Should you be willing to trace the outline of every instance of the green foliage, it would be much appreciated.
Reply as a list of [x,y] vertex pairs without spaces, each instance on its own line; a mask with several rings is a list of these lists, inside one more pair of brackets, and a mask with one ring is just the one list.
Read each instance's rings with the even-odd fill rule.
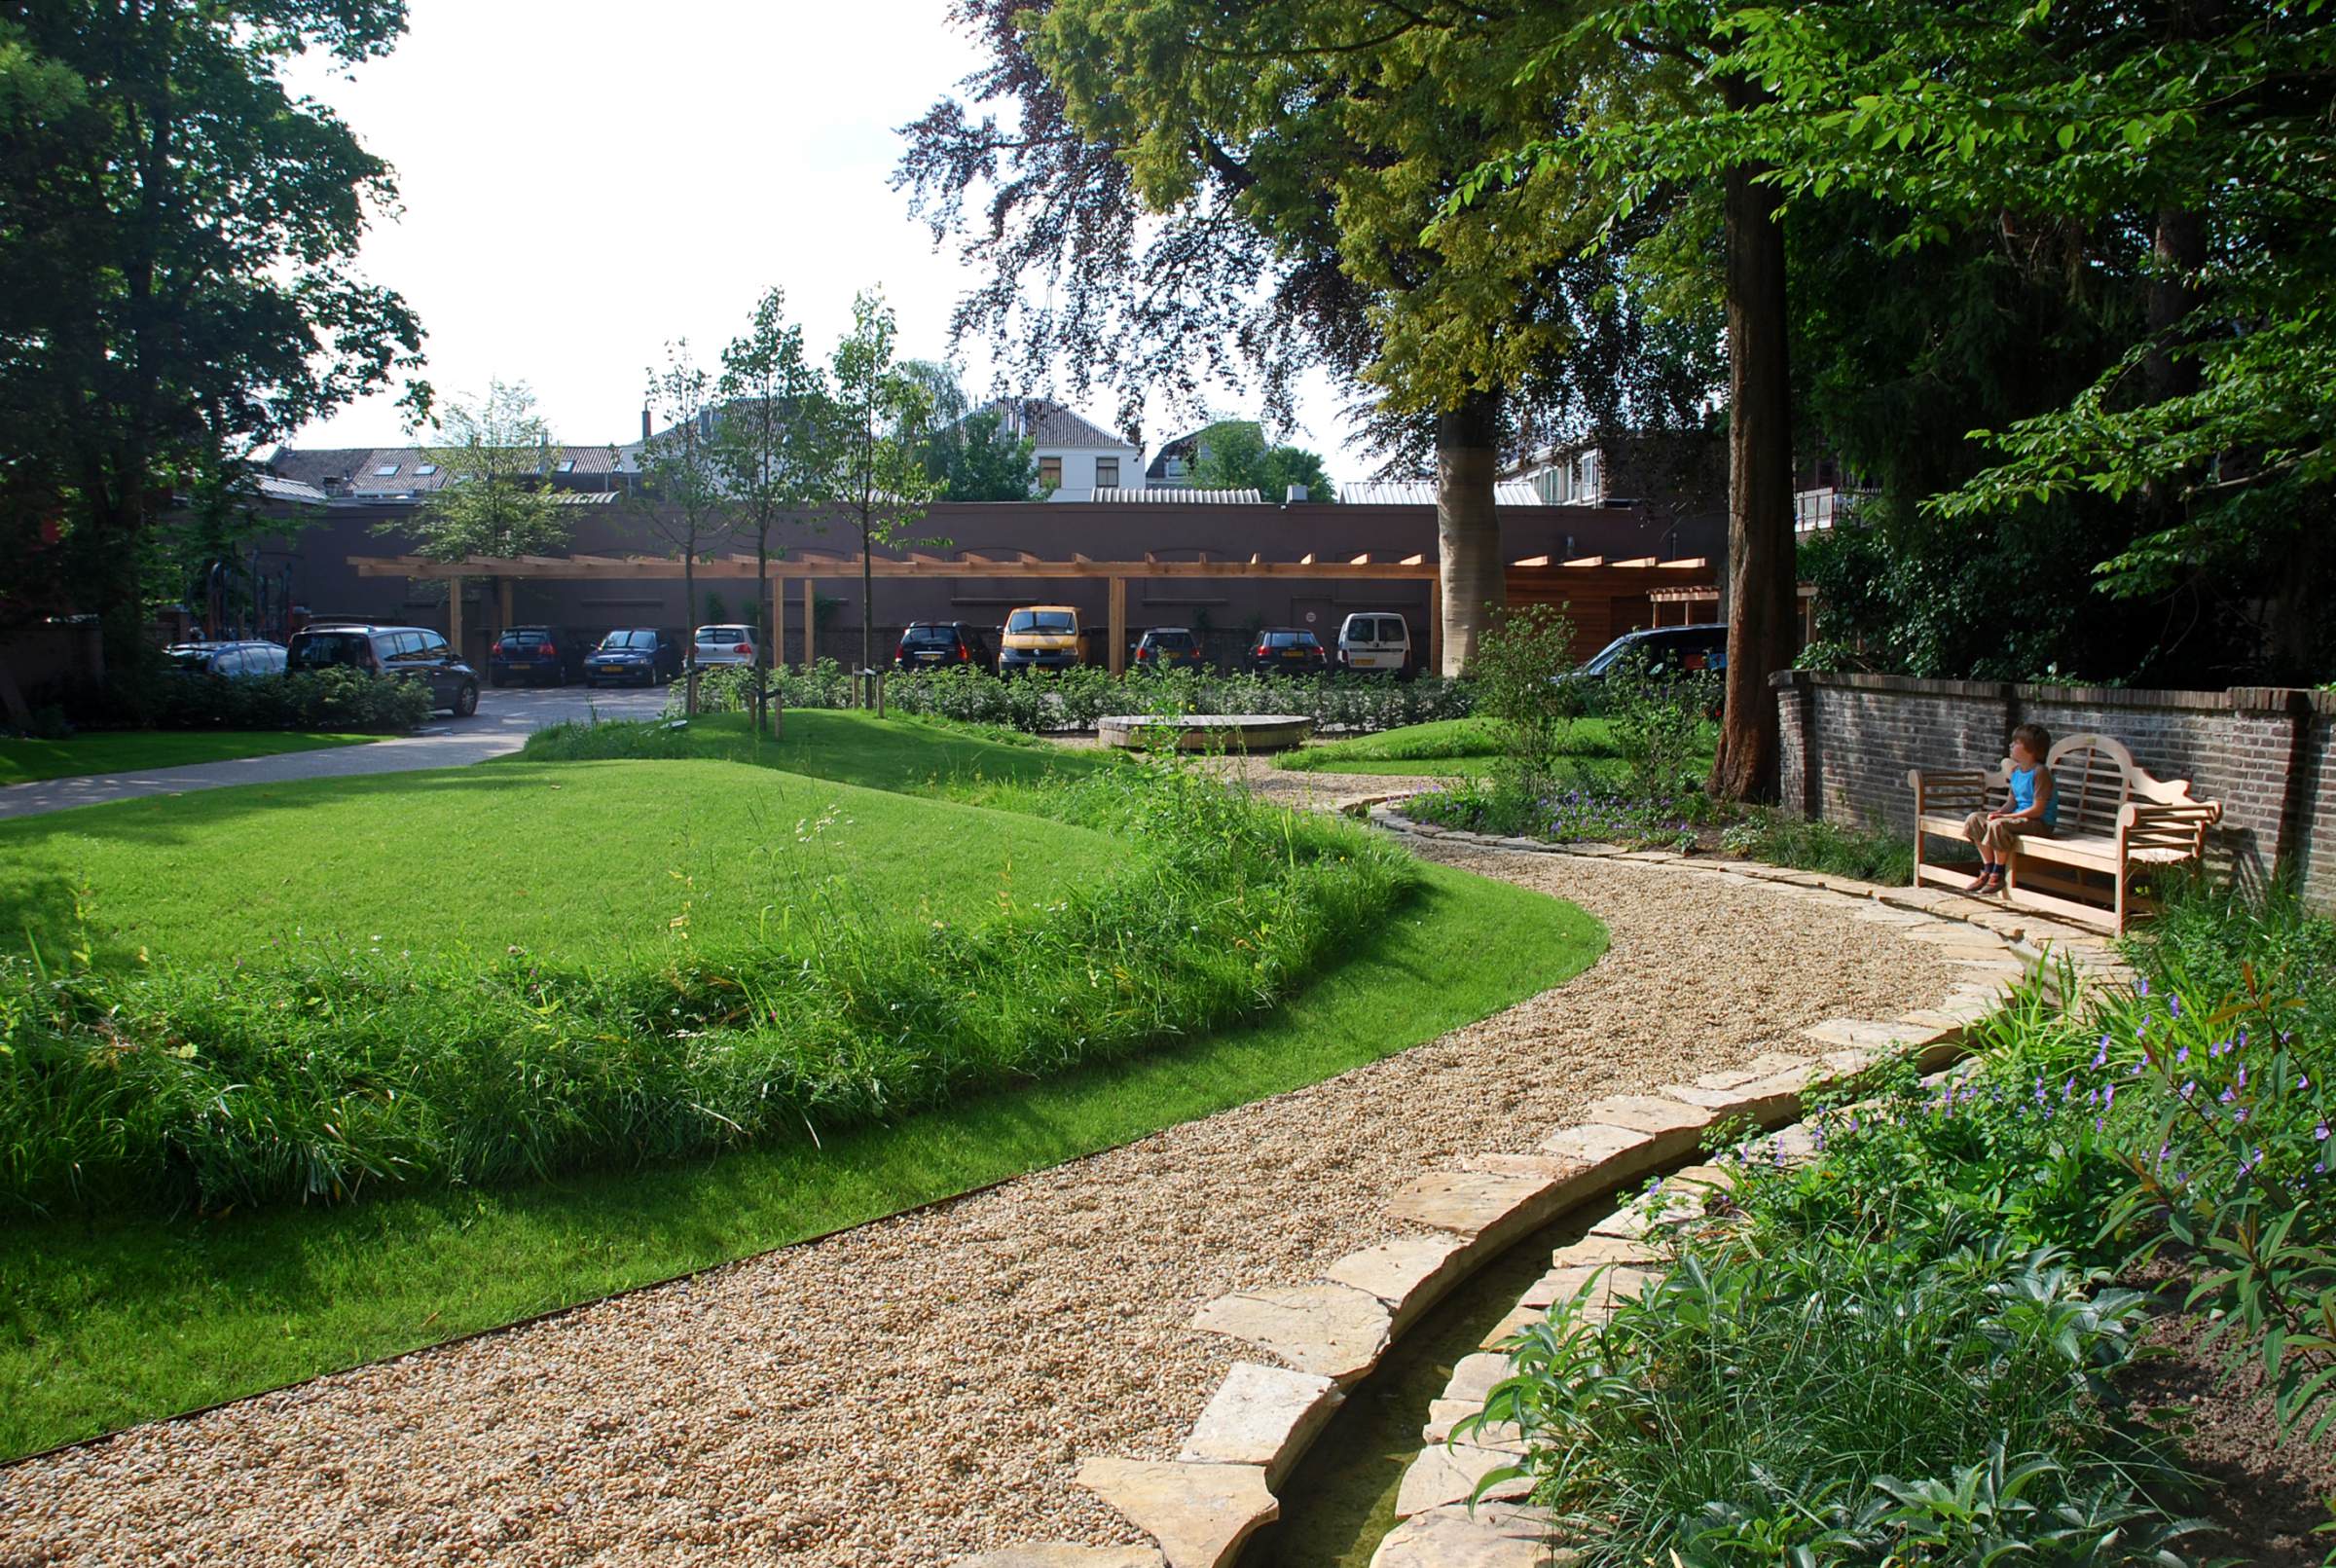
[[710,427],[713,421],[715,378],[697,362],[686,338],[668,346],[665,369],[649,371],[643,406],[668,425],[644,441],[639,456],[643,481],[640,492],[627,496],[634,512],[684,562],[683,605],[696,602],[694,567],[699,556],[727,535],[730,522],[724,461]]
[[[1315,743],[1276,758],[1276,767],[1287,771],[1333,773],[1381,764],[1486,761],[1504,755],[1510,737],[1506,726],[1490,718],[1474,716],[1403,726],[1369,735]],[[1617,753],[1605,719],[1583,717],[1563,721],[1555,740],[1558,755],[1569,761],[1614,758]]]
[[1198,458],[1189,477],[1196,488],[1212,490],[1256,489],[1266,501],[1281,502],[1291,487],[1305,487],[1311,501],[1334,502],[1337,497],[1319,455],[1289,444],[1267,444],[1261,427],[1254,420],[1221,420],[1198,433]]
[[1742,818],[1722,829],[1721,848],[1728,853],[1781,866],[1828,873],[1884,886],[1905,886],[1913,881],[1913,842],[1882,830],[1845,827],[1819,819],[1806,820],[1766,808],[1750,808]]
[[[892,672],[887,677],[886,704],[900,712],[1032,733],[1091,729],[1099,716],[1119,713],[1294,713],[1314,716],[1322,727],[1371,731],[1466,714],[1476,695],[1468,682],[1429,677],[1404,682],[1342,672],[1320,677],[1172,671],[1113,676],[1101,667],[1075,667],[1059,672],[1037,672],[1008,680],[967,668]],[[822,657],[810,671],[778,671],[771,681],[785,709],[844,709],[854,704],[851,678],[837,662]],[[737,711],[749,700],[753,675],[737,668],[709,671],[700,685],[701,711]],[[682,697],[677,690],[668,698],[668,715],[678,717]]]
[[377,524],[376,531],[414,535],[417,553],[438,561],[457,561],[473,556],[507,558],[565,549],[572,532],[572,513],[558,500],[550,483],[558,445],[547,423],[536,413],[533,392],[525,383],[508,383],[495,380],[482,400],[456,400],[436,418],[437,440],[423,448],[424,460],[437,464],[444,480],[411,518]]
[[1560,677],[1571,667],[1574,633],[1570,617],[1561,605],[1530,604],[1506,610],[1480,638],[1474,667],[1478,711],[1500,724],[1504,755],[1497,774],[1504,787],[1529,797],[1544,793],[1554,784],[1568,720],[1580,712],[1580,698],[1572,683]]
[[425,684],[341,667],[244,679],[181,676],[157,684],[153,721],[162,728],[410,733],[427,722],[432,711],[432,698]]
[[2135,1482],[2170,1472],[2146,1447],[2088,1420],[2106,1376],[2128,1361],[2142,1299],[2134,1292],[2103,1290],[2050,1251],[2024,1253],[1983,1243],[1929,1259],[1907,1256],[1885,1238],[1800,1236],[1693,1247],[1669,1262],[1666,1274],[1598,1322],[1581,1309],[1591,1286],[1523,1331],[1513,1354],[1516,1376],[1493,1389],[1482,1415],[1461,1425],[1515,1421],[1528,1444],[1522,1468],[1590,1564],[1930,1563],[1982,1564],[2006,1556],[2057,1564],[2179,1564],[2169,1545],[2199,1526],[2159,1512]]
[[1002,416],[995,410],[980,410],[966,417],[958,428],[958,438],[937,450],[929,447],[925,458],[927,473],[940,485],[937,498],[952,501],[995,501],[1042,499],[1048,492],[1040,480],[1034,440],[1006,429]]
[[17,546],[18,523],[61,523],[62,590],[102,618],[109,667],[132,669],[144,630],[140,590],[152,527],[172,494],[238,471],[249,453],[420,367],[420,326],[398,294],[359,278],[352,266],[371,212],[395,208],[392,174],[331,111],[286,88],[287,70],[317,54],[347,67],[387,54],[406,27],[400,0],[355,0],[325,6],[272,1],[134,7],[68,0],[0,15],[0,406],[10,411],[10,459],[0,477],[0,507]]
[[[379,953],[323,961],[297,954],[224,969],[161,964],[126,973],[91,963],[86,948],[0,964],[0,1101],[12,1135],[0,1152],[0,1184],[16,1204],[250,1204],[348,1199],[373,1186],[533,1180],[600,1158],[644,1160],[750,1142],[804,1124],[835,1128],[932,1104],[977,1085],[1049,1074],[1223,1024],[1271,1005],[1401,897],[1409,877],[1403,857],[1346,823],[1271,810],[1193,771],[1156,764],[1113,768],[1025,798],[1063,820],[1106,831],[1129,848],[1122,870],[1043,904],[1024,905],[1004,888],[993,916],[909,927],[857,905],[846,877],[805,878],[779,891],[777,927],[760,937],[693,935],[660,973],[630,973],[523,954],[482,966]],[[834,808],[794,834],[816,839],[841,815]]]
[[1627,793],[1661,810],[1672,810],[1698,797],[1703,777],[1708,773],[1715,741],[1714,719],[1721,704],[1718,678],[1706,672],[1683,672],[1652,665],[1635,653],[1614,665],[1596,684],[1596,705],[1605,717],[1617,751],[1628,767]]

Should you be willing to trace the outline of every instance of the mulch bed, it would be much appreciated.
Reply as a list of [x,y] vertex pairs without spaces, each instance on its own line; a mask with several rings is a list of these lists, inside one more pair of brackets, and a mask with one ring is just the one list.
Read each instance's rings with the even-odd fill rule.
[[[2138,1336],[2145,1352],[2121,1382],[2138,1415],[2177,1438],[2186,1462],[2208,1494],[2201,1513],[2226,1531],[2228,1550],[2258,1568],[2318,1568],[2336,1548],[2336,1536],[2314,1534],[2336,1510],[2336,1443],[2310,1444],[2300,1429],[2282,1441],[2258,1359],[2234,1377],[2226,1373],[2224,1341],[2204,1344],[2209,1326],[2198,1317],[2171,1312],[2154,1320]],[[2126,1282],[2135,1288],[2178,1293],[2182,1283],[2176,1268],[2161,1262]]]

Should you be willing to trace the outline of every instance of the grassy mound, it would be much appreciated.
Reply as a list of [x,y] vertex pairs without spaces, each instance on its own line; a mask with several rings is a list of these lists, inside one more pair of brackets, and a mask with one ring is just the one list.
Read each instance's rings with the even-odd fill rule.
[[1105,839],[1061,825],[715,759],[565,766],[522,763],[260,785],[136,800],[0,823],[0,929],[20,951],[25,934],[54,959],[86,934],[100,966],[133,966],[139,954],[179,965],[383,958],[488,962],[518,948],[532,959],[627,966],[666,963],[684,938],[735,933],[785,940],[782,913],[848,870],[850,900],[873,919],[963,921],[1004,894],[1042,900],[1106,873],[1117,854]]
[[1578,908],[1504,884],[1430,865],[1401,905],[1347,956],[1268,1014],[1170,1046],[814,1141],[802,1132],[707,1161],[589,1172],[516,1188],[398,1193],[353,1209],[288,1208],[204,1223],[143,1218],[13,1222],[0,1232],[0,1459],[310,1377],[880,1218],[1313,1082],[1413,1046],[1571,978],[1604,951],[1605,931]]
[[1117,760],[1099,751],[1071,749],[1009,730],[943,721],[875,716],[858,711],[787,711],[779,736],[766,739],[755,733],[743,713],[713,714],[677,725],[667,720],[550,726],[529,736],[520,761],[542,762],[627,758],[663,760],[688,758],[727,760],[890,790],[925,791],[965,780],[1033,780],[1077,777]]

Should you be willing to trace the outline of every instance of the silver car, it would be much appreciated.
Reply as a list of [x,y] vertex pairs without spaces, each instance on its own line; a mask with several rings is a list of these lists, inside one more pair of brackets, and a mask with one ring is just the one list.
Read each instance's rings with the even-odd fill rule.
[[703,626],[697,629],[694,641],[694,660],[699,667],[751,665],[756,663],[756,636],[753,628],[745,625],[730,624]]

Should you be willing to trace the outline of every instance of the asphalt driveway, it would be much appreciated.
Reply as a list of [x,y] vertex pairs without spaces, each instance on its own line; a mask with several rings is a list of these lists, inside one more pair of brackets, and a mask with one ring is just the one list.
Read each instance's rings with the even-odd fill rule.
[[483,689],[477,713],[467,720],[438,716],[418,734],[366,744],[213,763],[49,780],[0,787],[0,819],[36,815],[73,807],[148,796],[262,783],[408,771],[461,765],[515,752],[533,730],[568,720],[653,717],[663,709],[665,688],[596,690],[573,687]]

